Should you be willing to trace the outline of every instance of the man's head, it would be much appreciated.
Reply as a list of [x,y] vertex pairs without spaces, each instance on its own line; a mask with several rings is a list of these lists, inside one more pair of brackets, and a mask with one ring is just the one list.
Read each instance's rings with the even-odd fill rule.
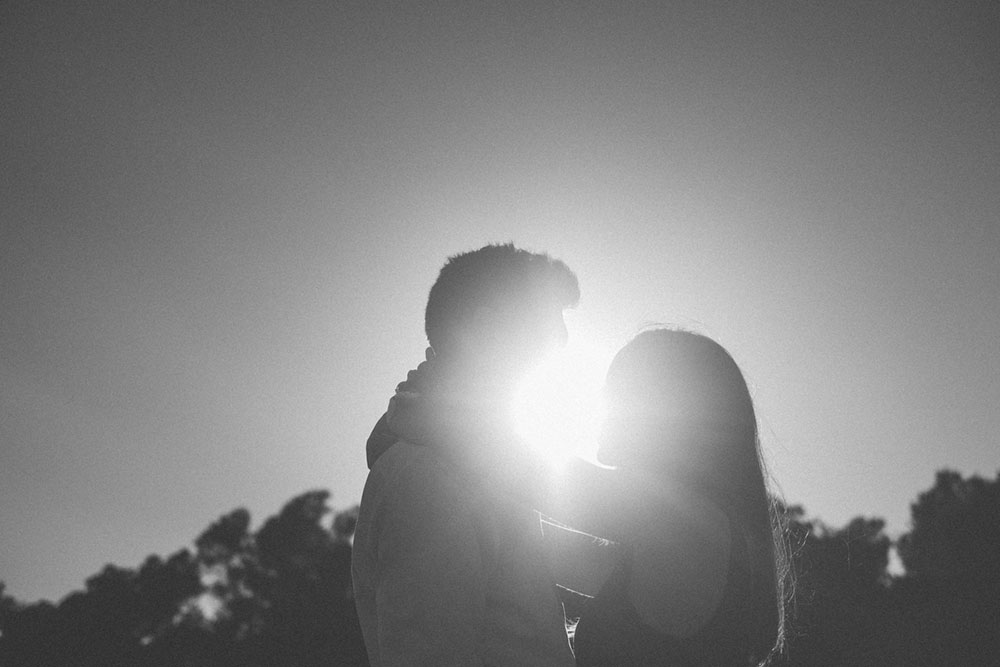
[[564,263],[543,253],[532,253],[507,244],[488,246],[448,258],[430,292],[425,313],[425,328],[429,343],[439,357],[467,361],[475,358],[505,363],[513,370],[531,363],[554,345],[565,343],[566,331],[562,314],[564,309],[575,306],[579,299],[579,288],[576,276]]

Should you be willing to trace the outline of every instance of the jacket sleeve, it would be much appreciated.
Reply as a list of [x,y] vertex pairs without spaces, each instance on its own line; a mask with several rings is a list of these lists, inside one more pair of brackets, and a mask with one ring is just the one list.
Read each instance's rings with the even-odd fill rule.
[[482,661],[477,649],[484,622],[486,585],[470,496],[443,467],[425,457],[413,462],[388,490],[379,520],[376,560],[376,583],[377,633],[381,663],[385,667],[401,665],[479,665]]

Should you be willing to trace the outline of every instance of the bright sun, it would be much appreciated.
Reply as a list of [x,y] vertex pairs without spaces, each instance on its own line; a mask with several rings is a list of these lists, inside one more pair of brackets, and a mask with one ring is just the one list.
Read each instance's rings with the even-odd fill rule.
[[522,383],[515,397],[514,416],[517,432],[556,465],[574,456],[579,456],[592,460],[596,452],[598,430],[602,416],[600,392],[608,359],[597,350],[580,343],[570,343],[567,347],[551,355],[531,372]]

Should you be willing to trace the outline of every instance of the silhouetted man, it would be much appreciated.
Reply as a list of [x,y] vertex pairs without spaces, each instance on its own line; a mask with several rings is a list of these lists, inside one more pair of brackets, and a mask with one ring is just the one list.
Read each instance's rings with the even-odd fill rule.
[[[506,244],[489,246],[448,259],[430,293],[425,318],[429,358],[401,384],[368,441],[369,476],[364,491],[354,544],[353,571],[356,603],[369,657],[373,666],[416,665],[573,666],[560,603],[542,551],[539,516],[522,500],[530,495],[497,480],[528,482],[533,471],[516,472],[522,443],[514,434],[509,414],[512,393],[524,373],[548,351],[566,341],[563,309],[574,306],[580,296],[576,277],[563,262]],[[497,451],[511,452],[510,465],[497,465]],[[511,468],[497,476],[497,467]]]

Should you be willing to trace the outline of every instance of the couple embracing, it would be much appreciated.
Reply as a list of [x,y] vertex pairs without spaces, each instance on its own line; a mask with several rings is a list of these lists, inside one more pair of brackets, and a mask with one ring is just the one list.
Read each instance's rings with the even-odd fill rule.
[[355,598],[367,650],[372,666],[421,665],[553,666],[568,665],[681,665],[740,666],[765,664],[781,642],[784,598],[780,538],[761,463],[753,405],[740,369],[722,347],[702,335],[669,329],[646,330],[633,339],[614,357],[605,382],[607,417],[602,428],[598,458],[607,468],[576,461],[556,481],[515,432],[508,410],[512,394],[527,372],[568,337],[562,314],[580,299],[576,276],[563,262],[505,243],[450,257],[430,291],[426,309],[427,359],[401,383],[367,442],[368,469],[354,546],[353,567]]

